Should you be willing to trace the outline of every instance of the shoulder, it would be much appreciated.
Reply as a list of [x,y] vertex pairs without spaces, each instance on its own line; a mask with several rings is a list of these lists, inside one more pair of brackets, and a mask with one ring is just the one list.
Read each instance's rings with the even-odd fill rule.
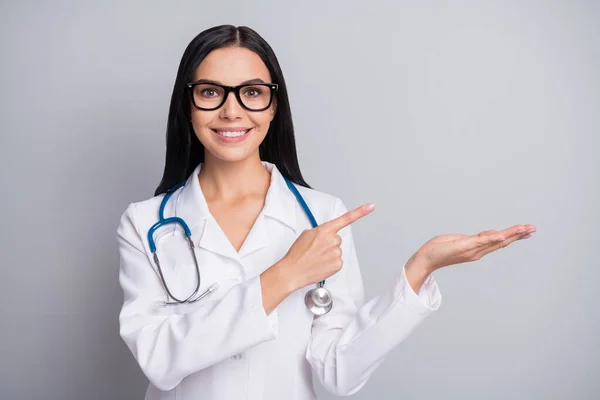
[[347,207],[341,199],[334,194],[312,189],[299,185],[295,185],[298,190],[313,213],[319,224],[323,223],[336,218],[348,211]]
[[146,231],[152,224],[158,220],[158,214],[160,205],[165,194],[161,194],[147,199],[130,203],[121,215],[117,229],[117,233],[119,237],[126,237],[135,234],[141,236],[140,232]]

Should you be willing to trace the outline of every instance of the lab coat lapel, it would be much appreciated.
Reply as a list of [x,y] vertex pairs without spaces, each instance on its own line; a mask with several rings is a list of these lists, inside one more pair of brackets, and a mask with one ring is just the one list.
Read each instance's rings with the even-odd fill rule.
[[202,235],[198,243],[199,247],[225,257],[239,261],[240,257],[231,243],[215,219],[210,214],[206,219],[206,223]]
[[210,212],[198,180],[198,175],[203,164],[199,164],[190,176],[189,176],[185,185],[181,190],[180,197],[176,204],[176,215],[184,219],[190,227],[194,244],[206,250],[228,258],[239,260],[239,256]]
[[268,246],[270,242],[268,233],[265,224],[266,224],[262,211],[257,218],[246,238],[240,249],[238,253],[240,257],[244,257],[256,251]]

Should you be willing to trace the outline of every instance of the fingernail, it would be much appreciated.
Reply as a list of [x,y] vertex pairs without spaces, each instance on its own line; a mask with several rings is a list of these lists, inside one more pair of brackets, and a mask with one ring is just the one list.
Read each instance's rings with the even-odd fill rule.
[[374,209],[375,207],[376,206],[372,203],[368,203],[370,204],[367,204],[365,208],[366,208],[367,211],[370,211]]

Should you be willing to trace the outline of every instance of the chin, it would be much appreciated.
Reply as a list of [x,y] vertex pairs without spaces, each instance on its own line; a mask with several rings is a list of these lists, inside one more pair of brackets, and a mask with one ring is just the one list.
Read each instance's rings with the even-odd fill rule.
[[229,162],[233,163],[242,161],[248,158],[256,152],[258,152],[258,148],[251,151],[247,149],[243,148],[237,149],[225,149],[224,152],[222,148],[216,151],[210,151],[213,157],[225,162]]
[[214,141],[218,140],[211,137],[210,140],[203,140],[201,141],[205,148],[205,151],[211,154],[211,156],[221,161],[234,163],[242,161],[259,153],[259,146],[262,140],[258,141],[256,137],[251,141],[241,143],[237,146],[233,145],[225,145]]

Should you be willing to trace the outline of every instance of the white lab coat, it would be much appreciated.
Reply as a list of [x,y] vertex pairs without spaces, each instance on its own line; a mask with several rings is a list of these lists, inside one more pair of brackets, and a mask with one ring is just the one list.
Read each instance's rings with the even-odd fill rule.
[[[146,400],[188,399],[315,400],[312,382],[312,371],[329,391],[337,395],[350,395],[359,390],[381,363],[388,352],[401,342],[429,315],[440,306],[441,296],[434,278],[429,276],[417,295],[407,282],[401,260],[390,259],[389,268],[398,269],[397,277],[384,293],[364,304],[362,280],[350,226],[341,230],[343,268],[325,282],[334,299],[332,311],[316,318],[305,307],[302,296],[314,285],[295,291],[267,316],[262,306],[260,274],[283,257],[302,231],[311,228],[309,220],[274,164],[262,162],[272,177],[265,204],[239,252],[235,250],[209,211],[197,179],[202,163],[197,167],[184,187],[173,194],[165,209],[165,217],[177,215],[185,220],[191,229],[201,273],[201,293],[214,282],[218,283],[218,289],[197,303],[163,307],[159,302],[168,300],[153,261],[147,238],[148,229],[156,222],[162,195],[130,205],[123,214],[117,232],[120,266],[119,280],[124,292],[124,303],[119,317],[120,334],[149,380]],[[154,234],[165,279],[176,296],[186,298],[193,290],[196,283],[192,259],[181,229],[172,224]],[[348,210],[337,197],[296,185],[319,224],[334,219]]]

